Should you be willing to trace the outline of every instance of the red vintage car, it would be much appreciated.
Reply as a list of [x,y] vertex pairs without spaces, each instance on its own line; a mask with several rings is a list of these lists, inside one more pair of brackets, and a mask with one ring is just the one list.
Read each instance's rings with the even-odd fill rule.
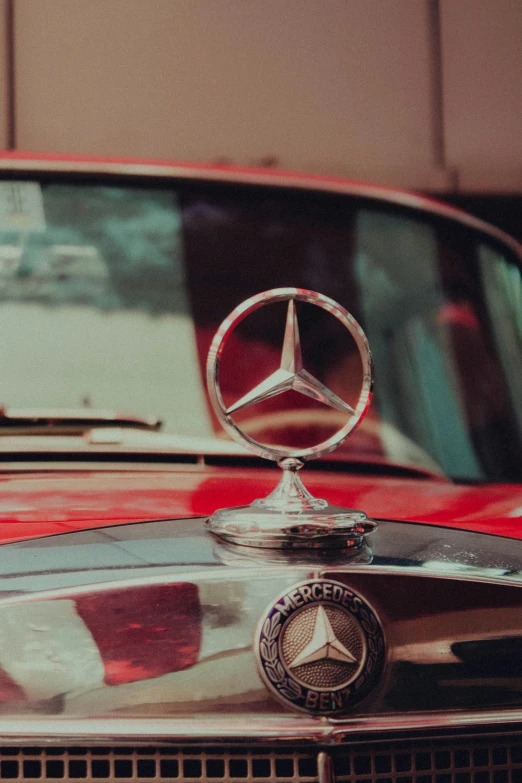
[[0,779],[295,783],[518,783],[522,780],[522,525],[522,248],[508,235],[458,210],[418,196],[366,185],[303,175],[165,163],[6,154],[0,158],[0,450]]

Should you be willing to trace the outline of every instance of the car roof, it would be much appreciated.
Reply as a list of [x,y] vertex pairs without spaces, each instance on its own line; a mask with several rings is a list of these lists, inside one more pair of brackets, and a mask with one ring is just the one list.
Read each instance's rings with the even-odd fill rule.
[[387,186],[377,185],[331,176],[265,168],[244,167],[220,164],[174,161],[170,160],[12,151],[0,151],[0,172],[5,171],[24,173],[99,174],[113,176],[133,176],[159,179],[166,178],[193,179],[231,184],[246,184],[336,193],[375,200],[459,222],[467,227],[481,232],[493,239],[509,246],[522,262],[522,244],[502,230],[458,208],[424,195]]

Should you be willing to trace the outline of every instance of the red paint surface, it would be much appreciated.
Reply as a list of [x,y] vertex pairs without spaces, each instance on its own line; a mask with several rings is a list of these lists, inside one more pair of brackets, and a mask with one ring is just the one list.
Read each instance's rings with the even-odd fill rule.
[[457,216],[469,214],[459,208],[428,196],[420,195],[411,191],[401,190],[390,186],[370,184],[359,180],[352,180],[336,176],[279,169],[239,166],[206,162],[175,161],[168,159],[146,158],[133,158],[113,156],[97,156],[29,151],[0,150],[0,159],[16,161],[29,161],[77,163],[90,163],[104,165],[112,164],[158,166],[176,169],[186,169],[188,174],[192,171],[203,172],[225,172],[274,178],[280,177],[286,180],[305,181],[313,187],[313,183],[336,186],[370,187],[375,193],[379,191],[384,195],[389,194],[399,194],[414,196],[421,208],[430,209],[430,205],[442,205],[445,209],[450,210]]
[[[0,478],[0,542],[13,541],[85,528],[145,520],[210,514],[217,508],[248,503],[272,490],[278,479],[277,471],[266,470],[216,469],[202,471],[114,473],[109,472],[5,474]],[[327,498],[332,504],[363,509],[370,516],[426,523],[522,538],[522,487],[505,485],[477,487],[456,486],[442,480],[422,480],[360,477],[334,473],[322,474],[306,470],[306,485],[315,495]],[[0,151],[0,161],[84,162],[101,164],[157,165],[208,174],[218,171],[267,177],[267,182],[279,176],[310,184],[359,185],[339,178],[291,172],[156,160],[81,156]],[[431,199],[415,196],[417,206],[430,210]],[[401,192],[383,187],[371,191],[385,194]],[[469,315],[460,311],[459,319],[468,324]],[[455,216],[463,212],[450,207]],[[446,313],[445,318],[453,317],[455,313]]]
[[144,586],[106,591],[78,597],[76,601],[76,611],[89,629],[97,645],[104,664],[105,673],[104,680],[107,685],[115,685],[142,680],[185,669],[197,663],[201,639],[201,609],[196,585],[189,583]]
[[[205,516],[222,507],[247,504],[273,490],[279,478],[279,471],[230,468],[193,469],[178,472],[64,472],[0,476],[0,543],[81,529],[143,520]],[[337,473],[322,473],[305,468],[303,476],[307,487],[314,495],[327,498],[332,504],[361,509],[371,516],[440,525],[518,538],[522,538],[522,487],[515,485],[458,486],[442,479],[405,479],[361,476]]]

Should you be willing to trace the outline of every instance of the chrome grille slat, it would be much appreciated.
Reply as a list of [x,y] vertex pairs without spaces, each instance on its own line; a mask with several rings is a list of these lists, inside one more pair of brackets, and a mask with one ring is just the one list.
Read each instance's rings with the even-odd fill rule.
[[438,741],[428,743],[420,741],[403,743],[399,740],[392,746],[382,746],[356,747],[348,749],[338,748],[333,755],[336,783],[522,783],[522,737],[513,742],[504,737],[486,741],[482,740]]
[[[25,781],[35,780],[68,783],[80,781],[107,781],[111,783],[146,783],[150,781],[161,781],[165,783],[217,783],[221,781],[244,783],[317,783],[314,754],[273,750],[250,752],[243,749],[233,749],[226,751],[210,749],[205,750],[160,748],[129,748],[125,747],[103,750],[88,748],[0,748],[0,780]],[[313,771],[312,775],[302,774],[308,770]]]
[[[258,748],[247,750],[243,747],[230,748],[210,747],[76,747],[40,746],[36,747],[0,747],[0,780],[23,781],[60,781],[67,783],[82,781],[106,781],[110,783],[146,783],[151,780],[169,783],[317,783],[317,754],[320,749]],[[348,744],[325,749],[332,757],[336,783],[522,783],[522,735],[514,738],[504,736],[470,739],[398,740],[384,744],[379,742]]]

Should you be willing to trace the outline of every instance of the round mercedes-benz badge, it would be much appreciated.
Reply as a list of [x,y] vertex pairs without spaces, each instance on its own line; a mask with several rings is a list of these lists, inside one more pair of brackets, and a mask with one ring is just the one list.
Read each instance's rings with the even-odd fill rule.
[[256,634],[256,647],[259,671],[265,684],[283,703],[295,709],[318,715],[334,715],[351,709],[367,695],[381,676],[384,662],[384,636],[378,617],[366,601],[351,589],[335,581],[318,579],[302,583],[285,592],[267,609],[259,624]]

